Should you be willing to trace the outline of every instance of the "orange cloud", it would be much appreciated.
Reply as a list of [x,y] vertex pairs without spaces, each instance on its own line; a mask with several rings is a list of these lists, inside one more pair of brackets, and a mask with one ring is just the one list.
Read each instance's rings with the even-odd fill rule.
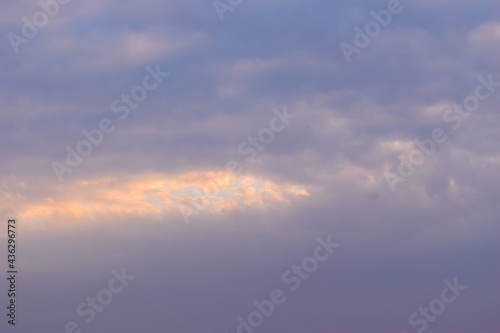
[[224,172],[204,171],[206,172],[189,172],[177,175],[145,174],[122,178],[110,177],[83,180],[58,184],[35,195],[29,195],[30,189],[20,182],[4,186],[0,195],[4,204],[14,209],[18,217],[26,221],[43,221],[51,219],[74,219],[87,218],[94,219],[98,216],[109,215],[137,215],[160,216],[165,213],[178,212],[182,209],[191,209],[195,207],[196,202],[204,202],[207,208],[196,213],[203,214],[209,212],[222,214],[227,211],[240,207],[268,208],[277,205],[291,205],[291,199],[310,195],[306,188],[295,184],[278,184],[268,180],[245,175],[237,175]]

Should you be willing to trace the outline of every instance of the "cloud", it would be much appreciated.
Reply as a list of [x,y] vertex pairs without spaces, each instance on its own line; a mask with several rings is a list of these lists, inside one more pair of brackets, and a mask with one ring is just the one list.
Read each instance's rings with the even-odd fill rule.
[[[23,283],[23,332],[58,331],[75,315],[75,306],[104,287],[111,270],[125,265],[138,280],[93,325],[84,328],[90,333],[119,332],[232,332],[238,315],[251,312],[253,300],[263,300],[280,282],[282,272],[307,256],[316,237],[331,233],[343,246],[341,254],[319,270],[260,330],[264,332],[367,332],[409,331],[408,315],[437,296],[444,280],[459,275],[471,288],[431,329],[445,333],[499,332],[497,282],[499,170],[500,94],[494,94],[454,132],[443,119],[445,110],[474,92],[478,76],[491,74],[499,82],[498,49],[498,0],[428,1],[405,2],[405,10],[348,66],[338,45],[352,37],[354,29],[371,19],[370,11],[384,9],[388,1],[325,2],[245,1],[221,23],[210,1],[95,1],[71,2],[16,55],[5,37],[0,47],[4,68],[0,81],[0,211],[3,216],[16,216],[21,224]],[[111,102],[141,82],[145,67],[158,64],[172,75],[123,121],[63,183],[58,183],[50,162],[64,160],[66,145],[74,146],[83,139],[82,130],[95,128],[102,118],[117,116],[110,111]],[[448,130],[449,140],[392,194],[383,173],[397,166],[399,156],[438,127]],[[285,107],[298,117],[249,163],[238,151],[239,144],[269,125],[273,109]],[[39,9],[37,3],[5,2],[0,5],[0,28],[4,34],[22,29],[20,18]],[[188,226],[179,211],[205,203],[209,208],[199,210]],[[229,160],[241,161],[243,172],[231,175],[224,171]],[[47,299],[58,300],[47,307]]]
[[[277,205],[290,204],[291,200],[310,195],[305,188],[299,185],[276,184],[268,180],[256,178],[246,175],[238,175],[225,172],[202,171],[171,175],[150,174],[130,175],[124,178],[109,177],[105,178],[80,180],[56,185],[50,188],[45,186],[43,192],[35,200],[32,188],[22,181],[11,181],[2,185],[2,198],[3,204],[0,210],[14,207],[18,217],[28,223],[67,220],[95,219],[102,216],[117,217],[131,215],[160,218],[169,212],[179,214],[182,209],[195,209],[197,214],[221,213],[240,208],[264,209]],[[204,209],[197,209],[200,201],[204,204]]]

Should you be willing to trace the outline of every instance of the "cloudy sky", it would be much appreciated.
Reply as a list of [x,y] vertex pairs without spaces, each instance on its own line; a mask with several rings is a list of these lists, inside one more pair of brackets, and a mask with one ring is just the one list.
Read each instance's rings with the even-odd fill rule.
[[0,275],[7,276],[7,219],[17,220],[17,326],[7,324],[8,286],[5,277],[0,285],[1,332],[40,333],[256,333],[498,333],[500,329],[499,255],[500,95],[500,5],[497,0],[286,1],[280,0],[151,0],[23,1],[3,0],[0,4],[1,55],[0,98]]

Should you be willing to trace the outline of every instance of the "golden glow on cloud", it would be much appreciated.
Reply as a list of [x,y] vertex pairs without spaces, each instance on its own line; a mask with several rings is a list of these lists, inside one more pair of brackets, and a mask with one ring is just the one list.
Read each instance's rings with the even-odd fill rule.
[[[109,178],[89,179],[58,184],[46,192],[28,196],[30,190],[22,186],[20,182],[2,188],[3,209],[14,208],[18,217],[24,220],[36,221],[88,218],[93,219],[105,215],[136,215],[159,216],[166,213],[188,209],[195,210],[198,215],[208,212],[220,214],[239,207],[267,208],[282,204],[290,205],[291,199],[309,195],[308,191],[301,186],[290,184],[281,185],[268,180],[255,178],[247,175],[237,175],[220,172],[190,172],[172,176],[153,174],[132,176],[124,178]],[[203,203],[203,209],[195,209]]]

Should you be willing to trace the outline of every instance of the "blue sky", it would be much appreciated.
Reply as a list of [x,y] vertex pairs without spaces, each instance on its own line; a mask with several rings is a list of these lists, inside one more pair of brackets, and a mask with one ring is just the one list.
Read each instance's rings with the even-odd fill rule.
[[[220,1],[163,1],[113,0],[17,2],[6,0],[0,4],[2,74],[0,78],[0,226],[5,232],[10,216],[19,220],[19,306],[17,331],[0,322],[2,332],[62,332],[67,323],[74,321],[84,333],[160,333],[252,332],[238,325],[257,309],[252,302],[270,299],[271,291],[281,289],[287,299],[253,331],[265,333],[380,333],[385,332],[496,333],[500,330],[498,281],[500,169],[499,133],[500,71],[498,56],[500,49],[500,5],[494,0],[342,1]],[[89,324],[76,311],[78,305],[99,293],[122,267],[135,278]],[[287,270],[310,259],[322,236],[342,245],[291,293],[281,277]],[[439,304],[446,282],[456,279],[468,288],[431,321],[418,313],[421,307]],[[387,25],[376,21],[373,10],[378,18],[391,13]],[[358,50],[346,56],[342,44]]]

